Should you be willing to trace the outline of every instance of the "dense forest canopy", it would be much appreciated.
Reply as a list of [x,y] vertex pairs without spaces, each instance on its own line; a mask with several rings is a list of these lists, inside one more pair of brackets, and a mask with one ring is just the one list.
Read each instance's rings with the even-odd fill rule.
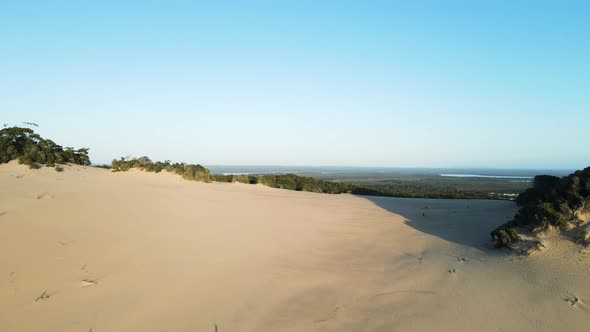
[[492,239],[496,245],[508,247],[521,239],[513,227],[525,227],[534,232],[544,230],[550,227],[555,227],[562,230],[574,225],[578,225],[587,221],[590,210],[590,167],[582,169],[562,178],[545,175],[535,176],[533,183],[533,187],[520,194],[516,200],[520,208],[513,220],[495,229],[491,234]]
[[0,163],[6,163],[12,160],[18,160],[19,163],[28,165],[32,168],[38,168],[43,165],[52,166],[56,164],[61,164],[70,163],[84,165],[90,165],[90,161],[87,148],[75,149],[71,147],[63,147],[48,139],[44,139],[30,128],[14,127],[7,127],[0,130]]

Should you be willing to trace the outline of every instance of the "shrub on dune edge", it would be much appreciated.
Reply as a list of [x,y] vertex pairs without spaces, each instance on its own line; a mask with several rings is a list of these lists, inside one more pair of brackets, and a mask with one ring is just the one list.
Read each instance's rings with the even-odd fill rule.
[[490,233],[494,246],[499,248],[502,247],[510,248],[517,242],[521,241],[521,238],[513,227],[508,224],[504,224],[494,230]]
[[18,160],[19,164],[24,164],[34,169],[39,168],[43,165],[53,166],[56,164],[62,164],[69,163],[83,165],[90,165],[90,161],[87,148],[75,149],[71,147],[64,148],[51,140],[42,138],[42,137],[29,128],[24,128],[16,127],[7,127],[0,130],[0,163],[6,163],[12,160]]

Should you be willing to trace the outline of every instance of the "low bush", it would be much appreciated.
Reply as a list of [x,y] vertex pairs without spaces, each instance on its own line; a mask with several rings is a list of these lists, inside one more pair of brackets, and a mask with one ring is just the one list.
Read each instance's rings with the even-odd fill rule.
[[496,247],[504,247],[509,248],[513,246],[516,242],[521,241],[521,238],[516,231],[512,226],[508,224],[504,224],[492,231],[490,234],[492,238],[492,241]]

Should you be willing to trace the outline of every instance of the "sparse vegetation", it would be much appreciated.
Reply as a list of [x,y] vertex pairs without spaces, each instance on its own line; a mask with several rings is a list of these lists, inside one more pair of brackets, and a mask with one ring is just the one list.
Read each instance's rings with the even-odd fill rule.
[[160,162],[152,162],[150,158],[144,156],[144,157],[128,159],[124,158],[117,160],[116,159],[112,161],[112,172],[126,171],[135,168],[149,172],[153,172],[158,173],[164,170],[180,175],[186,180],[190,180],[206,182],[210,182],[212,179],[208,169],[200,165],[180,163],[170,163],[170,161]]
[[574,236],[574,240],[586,246],[590,245],[590,233],[588,229],[584,229],[580,231]]

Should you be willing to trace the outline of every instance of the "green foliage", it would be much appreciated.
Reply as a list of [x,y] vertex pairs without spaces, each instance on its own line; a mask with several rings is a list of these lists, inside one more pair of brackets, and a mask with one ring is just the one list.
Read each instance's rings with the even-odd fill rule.
[[433,186],[424,184],[410,183],[404,181],[400,181],[395,183],[380,184],[370,183],[363,183],[355,185],[350,189],[353,194],[375,196],[401,197],[412,198],[437,198],[460,199],[491,199],[496,198],[485,192],[470,190],[460,190],[450,187]]
[[514,219],[513,224],[519,226],[529,226],[533,229],[544,228],[551,226],[555,226],[561,228],[565,227],[568,221],[574,219],[577,212],[584,212],[589,209],[590,197],[590,167],[561,178],[550,176],[538,176],[534,178],[534,186],[517,197],[516,201],[521,207]]
[[337,194],[351,192],[354,187],[348,184],[338,183],[319,180],[311,177],[304,177],[293,174],[269,174],[267,175],[260,175],[256,176],[257,183],[259,183],[270,187],[284,189],[300,191],[305,191],[321,193]]
[[226,175],[212,174],[211,177],[212,181],[217,182],[239,183],[250,184],[254,184],[258,183],[257,181],[257,177],[253,175]]
[[516,231],[512,226],[508,224],[504,224],[494,230],[490,233],[493,242],[496,247],[505,247],[509,248],[518,241],[522,241],[520,237]]
[[209,170],[201,165],[185,164],[180,164],[184,167],[184,171],[181,175],[184,179],[189,180],[199,181],[206,182],[211,182],[210,174]]
[[144,156],[144,157],[129,159],[122,158],[118,160],[113,160],[111,168],[113,172],[126,171],[135,168],[145,171],[158,173],[164,170],[180,175],[185,179],[188,180],[207,182],[211,182],[211,176],[209,170],[201,165],[197,165],[181,163],[177,163],[171,164],[170,161],[160,162],[152,162],[149,158]]
[[225,182],[229,183],[232,182],[232,175],[224,175],[212,174],[211,177],[212,181],[217,182]]
[[[533,231],[545,229],[551,226],[563,229],[567,227],[568,222],[576,218],[577,213],[585,213],[590,210],[590,167],[577,171],[567,176],[562,178],[544,175],[536,176],[533,182],[533,187],[527,190],[518,196],[516,202],[521,206],[514,218],[509,224],[510,226],[527,227]],[[503,225],[492,232],[492,239],[496,242],[495,234],[502,241],[499,231],[506,225]]]
[[28,165],[32,168],[40,168],[43,164],[52,166],[56,164],[72,163],[82,165],[90,165],[90,161],[88,155],[88,149],[84,148],[76,150],[70,147],[64,148],[48,139],[44,139],[30,128],[12,127],[8,127],[0,130],[0,163],[5,163],[17,159],[19,163]]
[[332,194],[350,193],[360,195],[398,197],[458,198],[478,198],[487,199],[491,198],[489,194],[477,191],[462,191],[451,188],[432,187],[425,185],[416,185],[404,183],[396,184],[356,184],[323,180],[311,177],[307,177],[291,174],[230,175],[210,174],[209,170],[201,166],[181,163],[159,162],[152,162],[148,157],[112,160],[112,172],[125,171],[134,168],[157,173],[163,170],[180,175],[185,179],[207,182],[213,181],[230,183],[235,182],[249,184],[260,184],[271,187],[290,190]]

